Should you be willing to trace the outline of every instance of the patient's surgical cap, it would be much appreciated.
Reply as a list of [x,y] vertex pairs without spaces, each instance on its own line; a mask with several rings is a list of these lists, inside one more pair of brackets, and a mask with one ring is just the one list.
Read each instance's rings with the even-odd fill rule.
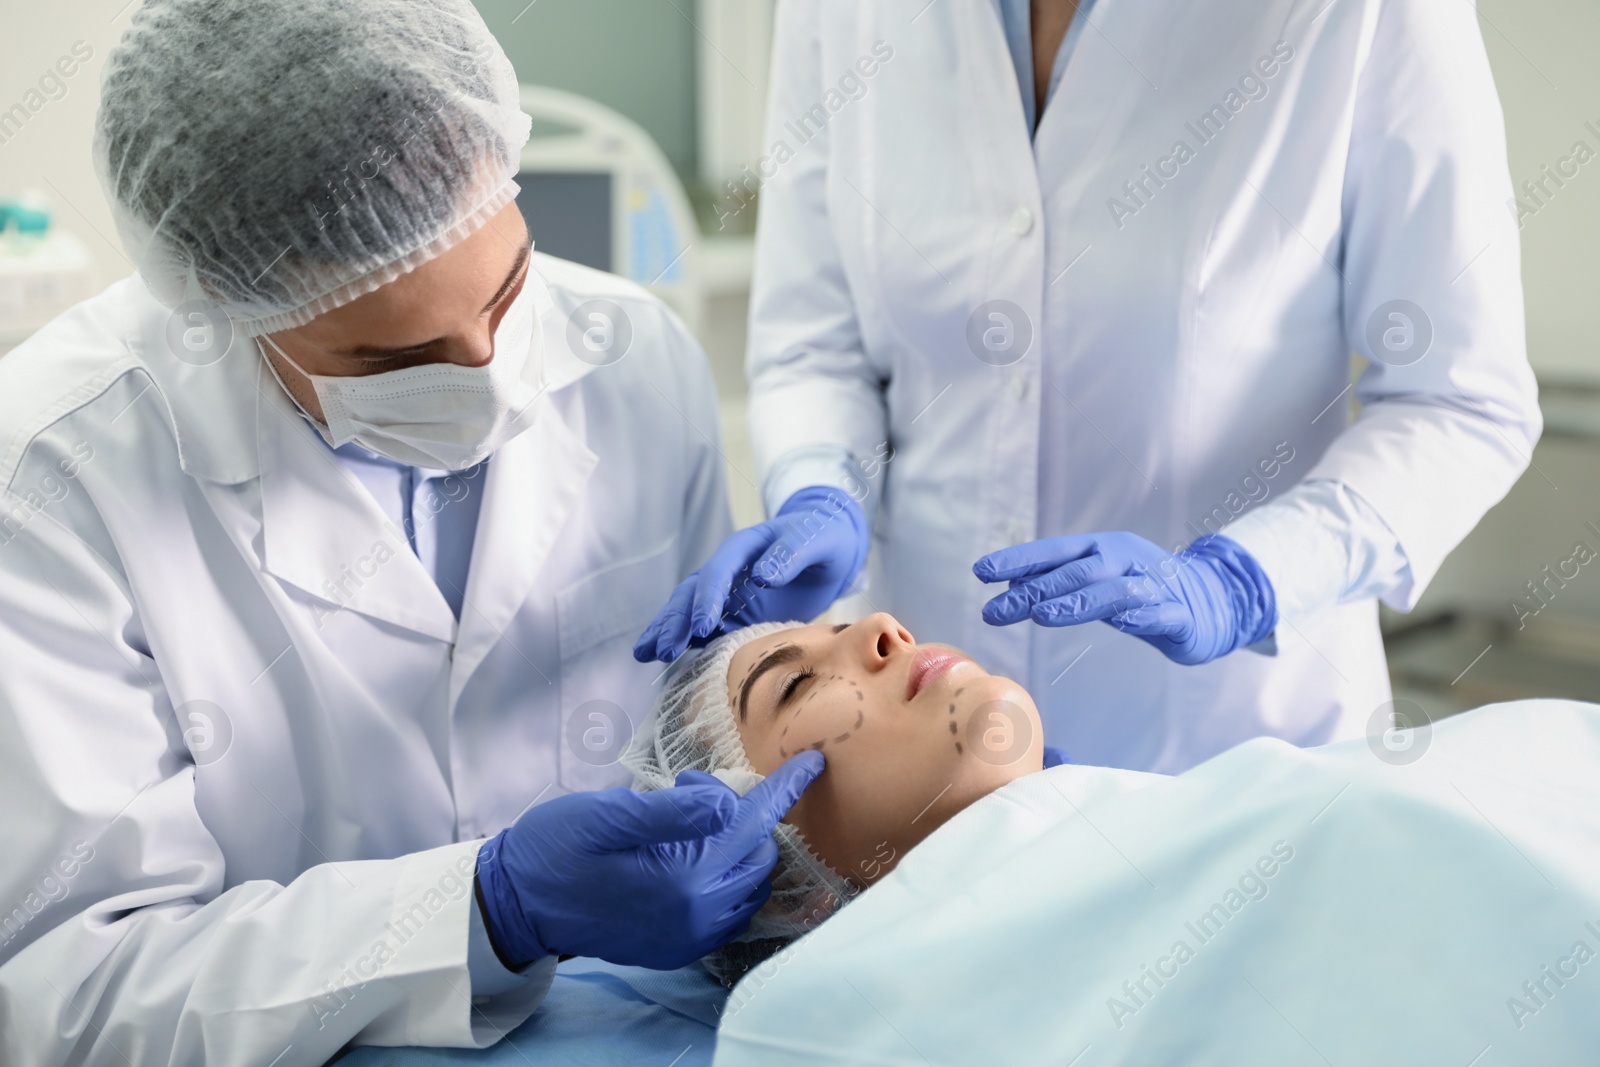
[[[750,640],[795,626],[791,623],[762,623],[716,639],[665,687],[652,722],[637,736],[623,760],[635,774],[634,789],[645,791],[672,787],[679,772],[696,769],[712,774],[743,796],[764,779],[748,760],[729,699],[727,676],[734,653]],[[743,935],[702,961],[726,985],[822,921],[856,895],[856,889],[812,852],[796,827],[780,822],[774,833],[780,854],[772,876],[773,892]]]
[[205,300],[252,335],[290,328],[358,298],[454,246],[515,198],[517,161],[530,129],[510,62],[467,0],[146,0],[107,63],[95,140],[96,164],[126,250],[151,291],[168,306]]

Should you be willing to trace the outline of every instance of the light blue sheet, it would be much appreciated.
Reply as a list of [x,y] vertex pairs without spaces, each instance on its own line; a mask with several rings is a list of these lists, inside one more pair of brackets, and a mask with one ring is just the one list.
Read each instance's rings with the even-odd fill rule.
[[746,976],[723,1008],[715,1067],[807,1067],[819,1063],[917,1067],[987,1063],[1127,1067],[1173,1064],[1242,1067],[1594,1065],[1600,1055],[1600,705],[1533,699],[1480,709],[1428,726],[1301,751],[1271,738],[1248,742],[1176,778],[1067,765],[1024,777],[959,812],[842,912]]
[[547,997],[533,1016],[495,1045],[485,1049],[361,1048],[337,1060],[338,1067],[436,1067],[466,1063],[478,1067],[607,1067],[611,1065],[653,1064],[662,1067],[703,1067],[712,1061],[717,1018],[728,993],[698,965],[669,972],[615,966],[594,960],[574,959],[560,966]]

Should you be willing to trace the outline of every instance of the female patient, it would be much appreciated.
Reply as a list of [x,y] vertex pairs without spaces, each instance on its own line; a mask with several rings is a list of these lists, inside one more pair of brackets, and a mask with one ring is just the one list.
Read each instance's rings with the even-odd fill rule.
[[1033,698],[1012,680],[989,674],[966,656],[946,646],[919,645],[893,617],[879,612],[847,626],[761,624],[717,640],[666,688],[652,729],[642,734],[628,758],[641,789],[663,788],[685,769],[712,773],[742,794],[799,751],[816,750],[826,755],[827,767],[778,828],[780,855],[773,895],[741,940],[706,961],[726,982],[826,917],[896,865],[900,857],[972,802],[1045,765],[1042,730]]
[[[1528,1051],[1520,1062],[1557,1062],[1579,1032],[1600,1039],[1591,990],[1577,998],[1534,971],[1545,961],[1569,982],[1577,961],[1600,957],[1600,708],[1566,701],[1526,701],[1475,711],[1409,734],[1305,749],[1266,739],[1248,742],[1176,778],[1082,766],[1045,769],[1041,726],[1030,694],[947,647],[919,645],[892,617],[878,613],[847,627],[762,625],[719,639],[666,689],[654,727],[629,755],[641,788],[666,786],[680,770],[708,771],[742,794],[797,752],[820,750],[828,766],[777,829],[780,857],[771,897],[741,939],[704,961],[727,984],[879,882],[872,893],[820,931],[723,1018],[719,1057],[746,1042],[752,1062],[771,1063],[778,1046],[799,1048],[792,1062],[815,1062],[820,1033],[839,1048],[897,1050],[907,1035],[921,1047],[957,1049],[964,1040],[1010,1051],[951,1056],[953,1062],[1067,1062],[1087,1044],[1124,1046],[1130,1062],[1171,1062],[1170,1047],[1214,1049],[1217,1062],[1280,1062],[1281,1013],[1311,1027],[1348,1062],[1421,1062],[1437,1055],[1404,1056],[1421,1034],[1472,1034],[1463,1063],[1490,1041]],[[1401,1001],[1431,1025],[1409,1032],[1384,1006]],[[1397,899],[1424,903],[1396,926]],[[993,1023],[969,1034],[969,1018]]]

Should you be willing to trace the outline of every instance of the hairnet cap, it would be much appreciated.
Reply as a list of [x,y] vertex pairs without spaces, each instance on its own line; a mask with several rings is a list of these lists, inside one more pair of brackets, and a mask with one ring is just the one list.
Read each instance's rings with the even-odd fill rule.
[[469,0],[147,0],[107,62],[95,140],[96,164],[125,247],[152,293],[170,306],[192,299],[207,300],[253,335],[296,326],[385,284],[458,243],[515,198],[517,162],[531,122],[520,110],[517,76]]
[[[748,760],[729,699],[727,675],[734,653],[750,640],[795,626],[791,623],[762,623],[716,639],[666,686],[651,722],[637,736],[622,760],[635,774],[634,788],[643,791],[672,787],[679,772],[693,769],[713,774],[743,796],[764,778]],[[821,922],[856,895],[856,887],[816,856],[795,827],[781,822],[773,832],[780,854],[772,876],[772,895],[741,936],[703,961],[709,970],[727,984]]]

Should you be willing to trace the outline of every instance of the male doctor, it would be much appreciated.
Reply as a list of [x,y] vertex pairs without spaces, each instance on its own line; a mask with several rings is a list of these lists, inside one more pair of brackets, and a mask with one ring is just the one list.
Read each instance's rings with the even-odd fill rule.
[[[866,597],[923,638],[951,642],[1027,685],[1041,708],[1047,739],[1081,761],[1176,773],[1256,734],[1309,745],[1361,734],[1389,698],[1376,599],[1409,609],[1451,549],[1523,471],[1542,427],[1525,352],[1518,245],[1500,111],[1472,5],[1421,0],[780,0],[758,239],[749,357],[752,435],[771,521],[725,543],[647,630],[636,653],[670,659],[690,642],[768,612],[813,610],[821,598],[789,582],[799,572],[831,594],[848,588],[870,542],[876,545]],[[828,524],[798,524],[795,509],[828,492],[842,501]],[[1351,419],[1350,351],[1364,358]]]
[[[512,181],[528,130],[510,65],[467,0],[147,0],[107,67],[96,158],[137,274],[65,314],[0,362],[0,811],[0,1061],[9,1064],[321,1064],[348,1044],[487,1045],[534,1011],[563,953],[659,967],[682,966],[737,934],[770,891],[774,825],[822,766],[810,752],[743,797],[704,775],[655,794],[595,790],[627,780],[614,761],[651,700],[658,668],[633,663],[628,642],[672,586],[728,532],[713,393],[703,357],[678,320],[634,285],[530,252]],[[632,326],[628,352],[582,341],[596,314]]]

